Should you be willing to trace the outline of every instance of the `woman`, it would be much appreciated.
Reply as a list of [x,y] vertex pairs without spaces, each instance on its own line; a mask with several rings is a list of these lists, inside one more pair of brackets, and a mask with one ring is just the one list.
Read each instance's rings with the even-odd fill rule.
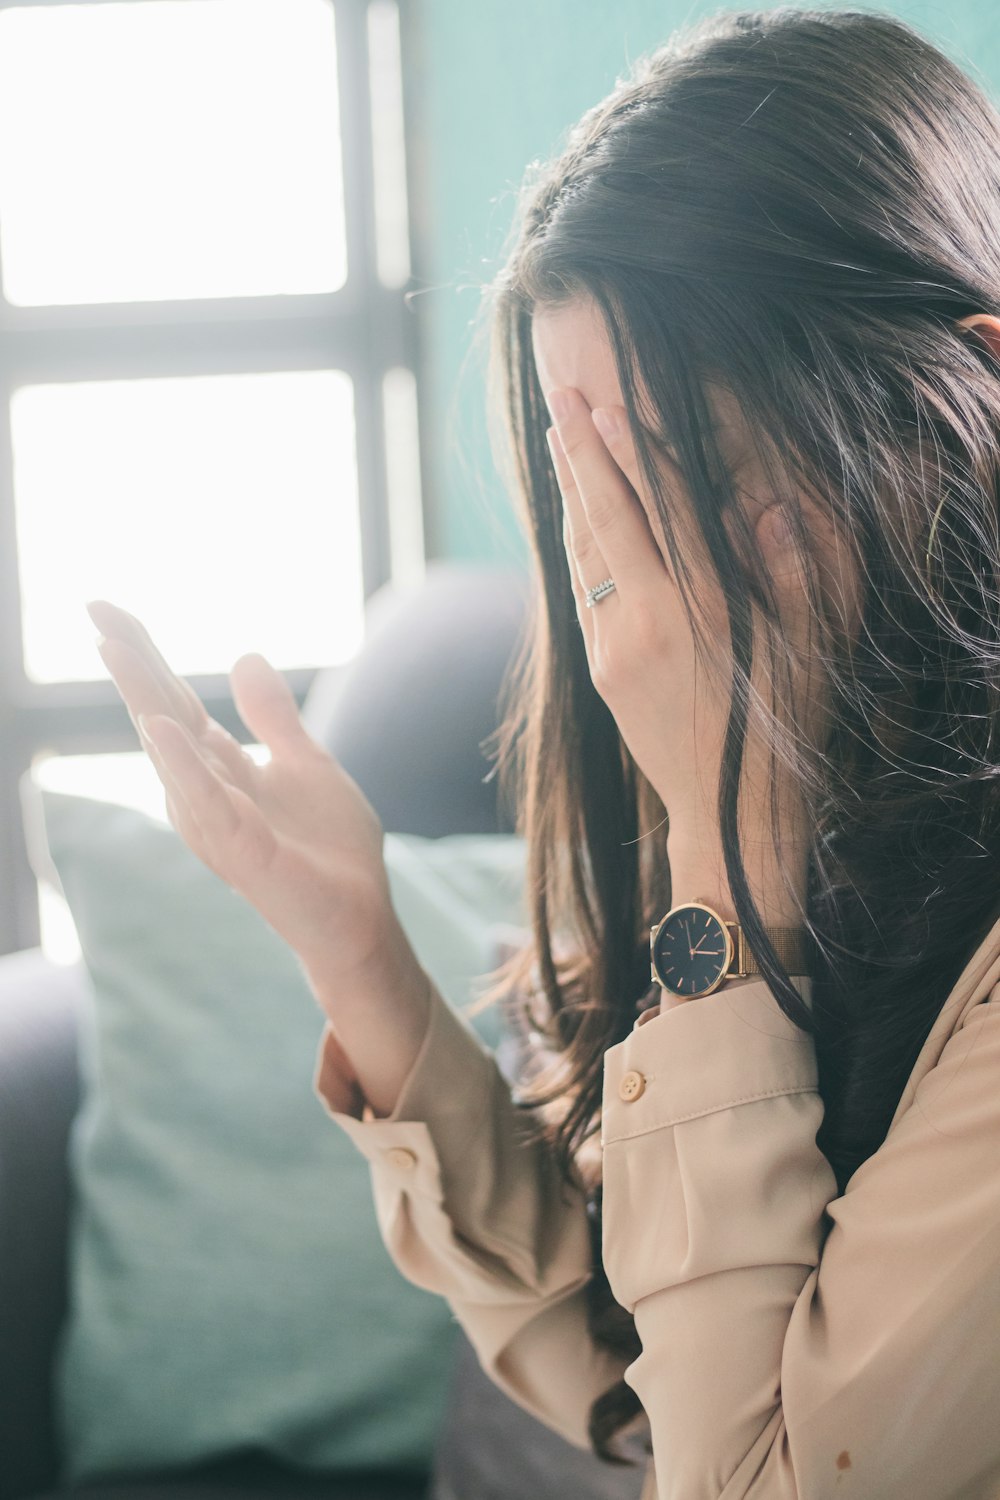
[[775,1496],[975,1500],[1000,1493],[1000,1088],[1000,809],[995,745],[1000,657],[1000,117],[970,80],[908,25],[878,13],[786,10],[721,14],[670,39],[581,120],[556,160],[530,173],[505,267],[490,289],[493,409],[504,414],[513,488],[534,554],[535,620],[511,681],[500,752],[528,845],[534,943],[501,973],[493,995],[515,992],[540,1036],[530,1082],[515,1100],[492,1059],[418,966],[389,902],[378,821],[350,778],[306,734],[282,679],[260,656],[242,657],[231,674],[237,709],[272,759],[258,768],[171,673],[133,616],[95,604],[103,654],[164,783],[171,821],[196,854],[252,903],[295,950],[326,1014],[315,1090],[369,1162],[384,1241],[404,1276],[447,1298],[496,1384],[568,1439],[616,1463],[614,1436],[649,1423],[645,1498]]

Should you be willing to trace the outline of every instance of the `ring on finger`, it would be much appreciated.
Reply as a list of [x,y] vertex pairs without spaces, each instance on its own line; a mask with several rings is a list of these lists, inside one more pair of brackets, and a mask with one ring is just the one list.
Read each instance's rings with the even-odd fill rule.
[[616,590],[616,585],[612,577],[606,577],[600,582],[585,591],[585,602],[587,608],[592,608],[606,596]]

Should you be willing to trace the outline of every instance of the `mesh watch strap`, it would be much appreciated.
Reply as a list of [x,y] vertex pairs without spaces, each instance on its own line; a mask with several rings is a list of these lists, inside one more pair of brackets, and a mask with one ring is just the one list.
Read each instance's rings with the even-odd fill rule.
[[[779,928],[765,927],[765,932],[789,975],[807,975],[809,971],[809,934],[806,928]],[[734,958],[727,977],[754,975],[761,972],[758,962],[746,943],[742,929],[738,923],[726,922],[734,942]]]

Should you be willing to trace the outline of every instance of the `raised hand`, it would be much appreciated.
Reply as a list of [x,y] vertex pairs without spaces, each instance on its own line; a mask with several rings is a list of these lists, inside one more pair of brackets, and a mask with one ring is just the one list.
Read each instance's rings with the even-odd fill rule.
[[170,823],[201,861],[254,906],[274,930],[293,948],[325,996],[372,964],[394,921],[384,861],[382,824],[354,780],[304,729],[294,698],[282,676],[259,654],[251,653],[238,659],[230,674],[236,708],[251,734],[268,748],[271,760],[259,766],[227,731],[209,715],[191,686],[173,673],[138,618],[111,603],[95,600],[86,608],[104,637],[97,646],[164,786]]
[[[594,686],[611,711],[627,747],[666,807],[669,821],[668,850],[674,891],[709,890],[720,906],[733,910],[725,874],[716,798],[731,697],[729,634],[724,594],[691,525],[687,525],[703,627],[717,645],[715,674],[703,671],[653,500],[647,493],[623,406],[591,410],[578,387],[565,387],[546,393],[555,419],[547,433],[554,471],[564,504],[563,533],[570,578]],[[810,676],[808,592],[801,557],[780,529],[782,505],[749,496],[747,519],[755,528],[780,598],[800,705],[796,717],[820,741],[826,733],[826,702]],[[799,908],[779,867],[770,818],[768,744],[760,737],[750,736],[745,754],[739,818],[745,863],[759,905],[773,925],[796,925]],[[781,810],[781,847],[804,881],[807,838],[797,786],[779,774],[777,800]],[[678,517],[689,513],[689,504],[672,463],[665,474]],[[755,691],[765,703],[772,694],[762,650],[755,653]],[[586,591],[610,576],[617,588],[593,607],[587,607]]]

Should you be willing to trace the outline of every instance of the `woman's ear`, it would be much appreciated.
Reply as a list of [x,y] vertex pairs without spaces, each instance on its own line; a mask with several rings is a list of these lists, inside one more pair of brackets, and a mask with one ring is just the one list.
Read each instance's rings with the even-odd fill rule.
[[957,320],[957,327],[969,329],[975,332],[989,348],[996,358],[1000,359],[1000,318],[984,313],[977,313]]

